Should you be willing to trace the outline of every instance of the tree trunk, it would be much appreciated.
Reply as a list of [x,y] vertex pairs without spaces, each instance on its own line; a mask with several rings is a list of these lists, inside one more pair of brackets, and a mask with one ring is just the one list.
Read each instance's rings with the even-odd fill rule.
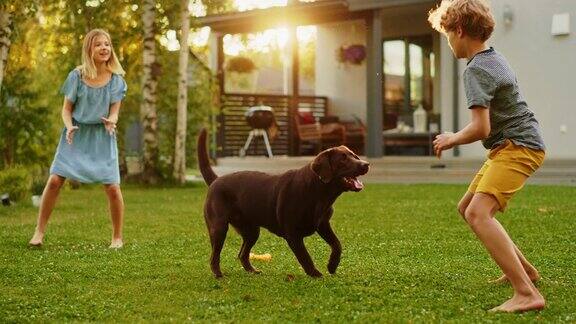
[[187,80],[188,76],[187,72],[188,68],[189,51],[188,40],[190,21],[188,7],[188,0],[181,0],[181,19],[182,23],[181,28],[180,53],[179,60],[179,79],[178,88],[177,111],[177,119],[175,143],[173,176],[176,181],[181,184],[185,183],[186,169],[186,145],[187,123],[187,97],[188,85]]
[[11,44],[10,37],[12,33],[12,15],[9,11],[4,8],[0,8],[0,89],[1,91],[5,71],[7,63],[8,55]]
[[157,100],[157,81],[160,73],[155,50],[155,36],[156,32],[155,27],[155,0],[144,0],[143,7],[143,17],[142,15],[144,29],[143,50],[143,102],[141,106],[141,115],[143,134],[143,168],[142,179],[144,183],[154,184],[159,181],[160,175],[158,163],[159,159],[157,122],[156,102]]

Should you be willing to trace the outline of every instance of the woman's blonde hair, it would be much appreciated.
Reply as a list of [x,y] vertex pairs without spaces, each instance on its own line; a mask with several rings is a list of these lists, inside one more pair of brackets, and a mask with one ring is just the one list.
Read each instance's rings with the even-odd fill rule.
[[97,72],[93,57],[93,53],[91,53],[93,43],[96,37],[103,35],[103,36],[107,37],[110,44],[111,53],[110,57],[106,63],[107,70],[114,74],[124,75],[125,73],[115,53],[110,36],[107,32],[101,29],[94,29],[89,32],[86,35],[83,42],[82,55],[82,64],[77,67],[80,71],[82,76],[91,79],[97,78]]
[[443,0],[439,6],[429,12],[428,20],[434,29],[442,33],[453,31],[460,27],[465,34],[472,38],[478,39],[485,42],[491,35],[495,26],[495,21],[490,9],[489,4],[483,0]]

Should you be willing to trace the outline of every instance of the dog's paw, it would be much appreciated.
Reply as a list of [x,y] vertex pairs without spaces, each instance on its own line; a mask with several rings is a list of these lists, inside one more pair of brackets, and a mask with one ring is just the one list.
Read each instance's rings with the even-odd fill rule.
[[307,274],[308,275],[314,278],[318,278],[322,277],[322,273],[316,269],[311,270],[313,271],[308,271]]
[[214,273],[214,277],[217,279],[219,279],[223,278],[223,274],[220,272],[218,273]]
[[335,259],[333,260],[331,259],[328,264],[327,267],[329,273],[331,274],[335,274],[340,261],[339,259]]
[[338,263],[329,263],[327,267],[329,273],[331,274],[335,274],[338,266]]

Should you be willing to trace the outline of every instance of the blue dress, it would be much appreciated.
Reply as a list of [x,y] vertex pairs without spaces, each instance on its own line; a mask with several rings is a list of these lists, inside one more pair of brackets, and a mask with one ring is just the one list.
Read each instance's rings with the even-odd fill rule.
[[72,145],[66,142],[66,128],[63,129],[55,156],[50,169],[50,173],[85,183],[119,184],[120,181],[117,144],[115,135],[109,135],[100,117],[108,117],[109,109],[112,104],[122,100],[127,89],[127,85],[120,75],[114,74],[106,85],[99,87],[91,87],[83,82],[79,70],[76,69],[70,72],[61,89],[61,93],[74,104],[72,119],[73,125],[80,127],[74,133]]

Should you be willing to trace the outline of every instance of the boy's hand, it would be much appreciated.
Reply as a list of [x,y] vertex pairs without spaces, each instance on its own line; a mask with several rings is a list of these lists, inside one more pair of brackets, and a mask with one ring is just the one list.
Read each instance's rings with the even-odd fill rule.
[[455,146],[454,136],[455,134],[451,132],[445,132],[445,133],[437,135],[434,141],[433,140],[434,151],[435,155],[439,158],[441,157],[442,151],[450,149]]
[[74,133],[79,127],[77,126],[73,126],[71,127],[66,129],[66,140],[68,144],[72,144]]

